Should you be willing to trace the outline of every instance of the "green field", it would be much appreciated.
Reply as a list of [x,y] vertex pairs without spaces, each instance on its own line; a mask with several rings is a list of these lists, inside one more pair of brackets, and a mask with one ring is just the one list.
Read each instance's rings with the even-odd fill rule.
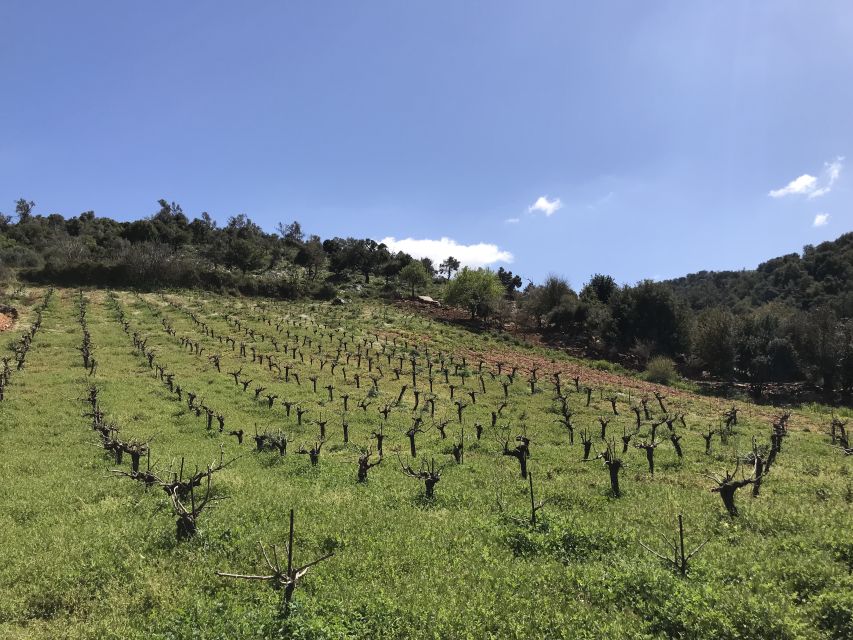
[[[723,413],[734,404],[593,369],[553,351],[519,345],[499,334],[478,334],[388,305],[366,301],[340,306],[209,296],[188,292],[161,295],[87,290],[83,298],[96,368],[91,376],[83,366],[80,292],[58,288],[49,300],[22,369],[13,371],[0,411],[0,638],[853,638],[853,483],[850,457],[829,442],[830,411],[822,407],[793,408],[779,454],[755,498],[750,484],[736,492],[737,518],[726,513],[711,475],[721,475],[754,450],[768,456],[772,424],[783,410],[737,402],[738,424],[723,444],[719,432]],[[148,441],[154,472],[165,482],[183,461],[185,477],[222,459],[233,462],[211,476],[212,503],[199,514],[196,535],[178,540],[172,500],[162,487],[130,479],[130,455],[119,465],[102,444],[85,398],[94,384],[104,424],[115,424],[119,441]],[[295,566],[334,552],[299,583],[289,607],[268,583],[220,578],[217,571],[259,575],[267,570],[258,542],[285,550],[290,509],[295,510]],[[687,551],[707,541],[682,576],[640,544],[667,555],[679,513],[683,514]],[[10,301],[21,313],[18,323],[2,337],[5,356],[33,322],[47,290],[33,289]],[[530,493],[517,459],[502,452],[528,437],[538,522],[530,524]],[[678,458],[666,422],[658,426],[654,476],[638,443],[650,440],[650,426],[669,415],[685,454]],[[370,436],[383,427],[384,460],[357,483],[358,455],[377,441]],[[432,500],[425,497],[424,483],[403,473],[401,462],[416,471],[431,460],[442,472]],[[613,495],[602,453],[611,437],[622,463],[619,497]],[[287,437],[287,452],[256,451],[255,433]],[[622,454],[622,436],[635,428],[634,407],[646,398],[650,414]],[[575,428],[571,445],[552,375],[557,371]],[[322,421],[327,435],[316,465],[300,452],[319,442]],[[212,412],[212,427],[186,403],[189,393]],[[414,461],[406,432],[421,417]],[[182,401],[157,372],[157,364],[182,388]],[[583,431],[592,439],[589,460],[583,462]],[[464,444],[464,462],[454,462],[453,445]],[[207,494],[204,480],[192,495],[200,503]],[[603,441],[598,417],[610,418]],[[707,455],[703,436],[716,429]],[[747,459],[736,477],[753,473]],[[666,415],[652,393],[665,395]],[[242,445],[227,431],[245,431]]]

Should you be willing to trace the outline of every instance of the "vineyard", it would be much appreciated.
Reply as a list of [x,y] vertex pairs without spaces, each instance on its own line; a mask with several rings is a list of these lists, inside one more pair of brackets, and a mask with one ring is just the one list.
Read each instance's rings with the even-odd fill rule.
[[44,288],[8,301],[18,311],[14,324],[3,332],[0,398],[0,638],[853,638],[853,483],[847,411],[819,406],[779,408],[701,396],[595,368],[547,349],[516,344],[498,333],[476,333],[382,302],[297,303],[185,293],[159,294]]

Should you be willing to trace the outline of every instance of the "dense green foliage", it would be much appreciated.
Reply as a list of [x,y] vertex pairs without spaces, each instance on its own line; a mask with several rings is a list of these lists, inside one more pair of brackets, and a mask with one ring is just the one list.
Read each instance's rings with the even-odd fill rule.
[[[758,271],[735,274],[701,274],[670,282],[645,281],[620,287],[609,277],[596,274],[577,296],[565,280],[552,275],[541,285],[532,285],[516,296],[520,312],[516,320],[532,328],[557,331],[604,357],[623,360],[629,355],[641,368],[655,353],[680,359],[682,372],[696,377],[706,373],[724,379],[744,379],[755,383],[809,380],[827,390],[853,390],[853,323],[848,302],[853,279],[841,282],[848,272],[853,274],[853,252],[849,249],[852,233],[836,241],[807,249],[802,260],[790,256],[763,264]],[[812,280],[807,289],[813,296],[792,288],[781,274],[801,273],[800,283],[812,278],[802,274],[820,264],[820,280]],[[743,290],[744,283],[765,290],[769,280],[776,282],[785,295],[764,296],[760,304]],[[699,304],[705,294],[708,282],[718,282],[721,290],[708,292],[708,304]]]
[[775,258],[761,264],[754,270],[711,272],[703,271],[668,281],[674,292],[687,301],[692,308],[697,310],[712,307],[721,307],[737,312],[743,312],[774,302],[782,302],[793,308],[804,310],[827,307],[842,317],[853,317],[853,233],[846,233],[835,240],[816,245],[806,245],[801,255],[795,253]]
[[190,221],[178,204],[159,200],[159,210],[150,217],[130,222],[120,222],[88,212],[66,219],[58,213],[44,216],[34,214],[35,203],[20,200],[17,205],[18,221],[13,224],[10,217],[0,215],[0,279],[8,277],[14,268],[25,281],[62,284],[132,287],[154,291],[164,287],[189,287],[293,299],[309,296],[325,299],[333,297],[335,284],[349,279],[352,274],[360,274],[368,284],[372,275],[380,274],[388,278],[394,277],[413,259],[405,253],[391,254],[385,246],[368,239],[336,238],[323,241],[317,236],[305,237],[298,222],[280,226],[277,234],[265,232],[244,213],[233,217],[222,228],[206,213]]
[[[374,303],[341,306],[222,297],[89,292],[84,296],[97,370],[89,376],[81,363],[78,292],[58,289],[47,306],[24,368],[14,373],[0,409],[0,637],[9,638],[591,638],[803,638],[817,640],[853,637],[850,457],[827,445],[828,414],[816,407],[793,413],[782,452],[755,499],[746,488],[737,495],[741,515],[729,518],[706,475],[733,468],[734,456],[767,439],[772,412],[739,402],[740,422],[725,446],[716,435],[707,455],[702,436],[730,405],[590,369],[551,350],[511,347],[503,334],[476,334]],[[213,478],[213,492],[224,499],[202,515],[195,538],[176,542],[174,518],[163,491],[108,471],[129,469],[100,448],[82,399],[90,383],[99,387],[100,408],[122,437],[150,440],[152,463],[159,474],[183,458],[189,471],[218,459],[241,456]],[[632,447],[625,454],[619,499],[610,493],[597,417],[610,416],[608,435],[633,430],[632,404],[656,390],[665,393],[668,412],[684,415],[682,460],[667,442],[658,448],[655,475],[647,473],[644,453]],[[215,571],[260,572],[263,565],[257,542],[283,543],[289,508],[296,509],[296,563],[304,563],[328,551],[336,554],[305,577],[286,620],[280,613],[280,595],[262,583],[224,580]],[[132,342],[134,332],[186,392],[193,389],[225,417],[225,430],[246,429],[244,444],[206,424],[171,391]],[[672,532],[678,512],[684,514],[688,547],[708,541],[683,578],[641,547],[640,542],[665,550],[657,531]],[[444,469],[433,500],[425,500],[423,484],[402,474],[395,451],[409,463],[406,431],[418,414],[424,418],[417,460],[435,459]],[[502,444],[522,432],[531,439],[529,463],[537,500],[546,500],[534,525],[529,524],[529,493],[516,459],[502,454]],[[427,352],[434,361],[436,416],[402,387],[410,380],[410,356],[418,357],[419,384],[425,384]],[[356,458],[384,421],[386,457],[364,483],[356,483]],[[466,408],[460,424],[438,361],[445,359],[457,396],[478,388],[481,360],[485,390]],[[44,292],[21,290],[5,302],[21,311],[15,335],[31,322]],[[251,436],[256,430],[289,435],[288,453],[257,452]],[[563,371],[563,387],[576,429],[574,445],[560,421],[553,371]],[[316,467],[296,451],[315,442],[321,421],[327,421],[327,441]],[[254,359],[253,348],[291,366],[290,379]],[[371,364],[379,389],[372,392],[366,358],[357,365],[354,353],[369,348],[378,355]],[[581,429],[595,433],[591,462],[582,463]],[[301,425],[284,411],[284,399],[308,411]],[[465,462],[453,464],[451,453],[463,426]],[[232,335],[247,345],[246,357],[215,336]],[[272,410],[255,386],[280,395]],[[447,440],[433,426],[448,417]],[[648,437],[651,421],[644,421],[635,441]],[[539,369],[535,393],[528,382],[533,366]],[[247,392],[228,373],[241,369]],[[343,421],[349,425],[350,444],[342,442]],[[616,397],[620,416],[612,415],[609,397]],[[489,416],[506,402],[495,427]],[[513,365],[521,368],[510,382],[506,374]],[[208,356],[221,356],[221,373]],[[386,422],[377,409],[392,407]],[[584,386],[594,388],[587,407]],[[404,367],[400,380],[390,369]],[[324,387],[335,385],[333,401]]]
[[662,384],[671,384],[676,377],[675,367],[673,361],[665,356],[654,356],[648,362],[645,373],[645,378],[651,382]]
[[467,309],[470,313],[472,318],[477,317],[485,319],[493,315],[504,294],[505,289],[495,273],[487,269],[471,269],[465,266],[455,278],[448,282],[445,293],[445,301],[449,304]]
[[427,286],[430,280],[430,277],[425,266],[421,262],[413,260],[400,270],[398,277],[402,283],[410,287],[412,298],[416,295],[417,289],[421,289]]

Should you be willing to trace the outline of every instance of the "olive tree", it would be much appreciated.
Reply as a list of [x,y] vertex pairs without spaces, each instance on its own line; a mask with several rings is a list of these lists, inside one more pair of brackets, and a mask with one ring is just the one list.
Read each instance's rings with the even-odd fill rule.
[[455,278],[448,283],[445,292],[445,301],[448,305],[466,308],[471,314],[472,319],[478,317],[484,319],[493,314],[505,292],[504,287],[494,272],[485,268],[473,269],[464,267]]
[[413,260],[400,270],[398,276],[401,282],[411,288],[411,296],[415,298],[416,292],[416,288],[421,288],[426,286],[430,282],[430,277],[423,263],[417,260]]
[[541,329],[548,324],[555,323],[564,326],[569,323],[573,316],[577,301],[577,296],[564,278],[551,274],[547,278],[543,284],[529,286],[525,291],[521,301],[522,308],[535,320],[537,328]]

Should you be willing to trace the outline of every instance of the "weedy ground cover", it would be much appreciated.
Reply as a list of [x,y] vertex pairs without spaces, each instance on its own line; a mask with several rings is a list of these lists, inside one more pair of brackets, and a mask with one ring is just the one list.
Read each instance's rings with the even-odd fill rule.
[[[11,373],[0,407],[0,634],[10,638],[489,638],[853,638],[853,492],[845,411],[834,415],[821,407],[778,409],[708,398],[585,366],[554,351],[513,345],[494,335],[473,333],[380,303],[284,303],[182,292],[162,295],[59,289],[29,299],[2,346],[13,370],[20,336],[41,316],[40,326],[28,342],[24,367]],[[236,581],[219,573],[268,578]]]

